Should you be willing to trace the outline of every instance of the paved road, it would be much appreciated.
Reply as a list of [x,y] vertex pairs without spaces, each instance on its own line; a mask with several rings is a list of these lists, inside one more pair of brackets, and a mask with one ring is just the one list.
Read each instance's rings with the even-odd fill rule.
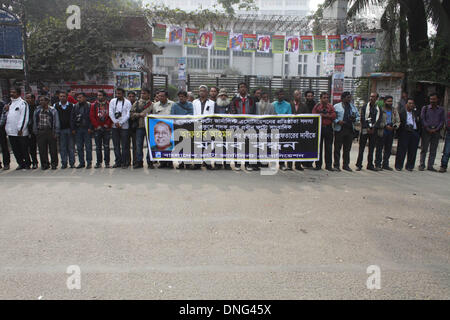
[[[274,176],[262,176],[257,173],[221,171],[211,172],[176,171],[167,169],[132,171],[102,169],[88,171],[0,172],[0,299],[311,299],[450,299],[450,249],[449,244],[450,175],[427,172],[376,173],[364,171],[360,173],[282,172]],[[81,290],[68,290],[66,269],[70,264],[81,267]],[[381,268],[381,290],[367,290],[367,268],[372,264]]]

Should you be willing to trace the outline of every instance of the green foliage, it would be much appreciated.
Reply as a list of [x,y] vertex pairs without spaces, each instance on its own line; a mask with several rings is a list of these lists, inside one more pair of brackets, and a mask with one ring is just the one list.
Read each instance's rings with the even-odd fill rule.
[[169,95],[169,99],[173,101],[178,101],[178,99],[177,94],[179,90],[178,89],[176,86],[169,84],[168,89]]

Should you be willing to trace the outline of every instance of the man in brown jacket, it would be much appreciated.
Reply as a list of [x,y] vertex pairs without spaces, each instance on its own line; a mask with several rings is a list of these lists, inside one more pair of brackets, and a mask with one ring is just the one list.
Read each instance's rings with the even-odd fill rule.
[[[133,168],[138,169],[143,168],[143,153],[144,141],[146,138],[145,120],[147,116],[151,113],[152,108],[152,103],[150,97],[150,89],[143,89],[141,95],[141,99],[135,102],[131,109],[130,114],[130,120],[131,118],[130,127],[136,128],[137,161]],[[149,153],[147,153],[147,163],[149,168],[154,168],[154,166],[150,159]]]

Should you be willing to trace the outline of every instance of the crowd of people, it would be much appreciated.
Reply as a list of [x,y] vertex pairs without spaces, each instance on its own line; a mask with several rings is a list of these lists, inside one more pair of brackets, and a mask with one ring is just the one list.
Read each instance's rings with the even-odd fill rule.
[[[416,105],[415,100],[403,95],[399,105],[394,107],[392,96],[381,97],[376,93],[371,94],[368,104],[359,110],[352,102],[351,92],[343,92],[341,102],[333,106],[330,102],[330,95],[326,91],[320,94],[319,101],[315,100],[314,92],[308,90],[303,96],[300,90],[295,90],[293,102],[286,101],[284,89],[276,91],[276,101],[269,101],[269,93],[259,89],[250,96],[247,83],[239,83],[237,96],[230,96],[226,89],[212,88],[203,85],[199,87],[199,95],[197,100],[191,92],[179,91],[177,102],[170,101],[168,91],[160,90],[152,100],[150,89],[143,89],[138,100],[135,92],[126,93],[124,89],[116,88],[115,97],[109,101],[106,92],[99,90],[95,102],[89,103],[84,92],[60,92],[53,102],[47,95],[40,96],[37,102],[33,93],[25,93],[25,100],[21,98],[21,88],[13,88],[10,92],[10,103],[0,102],[0,138],[3,160],[0,166],[4,170],[10,170],[10,154],[8,140],[18,164],[17,170],[38,169],[40,163],[41,170],[56,170],[61,161],[61,168],[91,169],[93,165],[93,138],[96,146],[95,168],[111,168],[110,141],[113,141],[115,160],[112,168],[129,168],[140,169],[144,167],[144,143],[146,139],[145,118],[149,115],[211,115],[215,114],[268,115],[321,114],[322,132],[320,146],[320,159],[315,164],[311,162],[280,163],[282,170],[302,170],[306,169],[322,170],[324,164],[327,171],[350,171],[350,152],[358,129],[359,150],[356,166],[357,171],[362,171],[365,151],[368,144],[367,171],[394,170],[389,164],[394,138],[398,138],[397,150],[395,159],[395,170],[400,171],[405,167],[407,171],[413,171],[416,165],[416,155],[421,141],[419,170],[437,171],[434,167],[442,130],[446,128],[445,145],[439,172],[446,172],[450,154],[450,115],[440,106],[437,93],[429,95],[429,105]],[[171,162],[154,163],[147,152],[146,161],[149,168],[174,166]],[[231,168],[229,164],[221,165],[208,164],[208,169]],[[263,165],[246,163],[247,170],[257,170]],[[197,164],[190,167],[197,169],[202,166]],[[76,166],[76,154],[79,158]]]

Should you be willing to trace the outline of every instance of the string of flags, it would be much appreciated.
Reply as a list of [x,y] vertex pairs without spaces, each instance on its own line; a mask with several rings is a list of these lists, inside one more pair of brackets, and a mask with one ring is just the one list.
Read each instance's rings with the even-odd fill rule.
[[217,31],[215,32],[175,26],[169,26],[162,24],[156,24],[154,28],[153,40],[157,42],[164,42],[198,48],[213,49],[223,51],[230,49],[233,51],[248,52],[269,53],[271,49],[273,53],[295,53],[328,52],[335,53],[355,51],[360,51],[363,53],[376,53],[376,34],[319,35],[298,36],[249,34],[224,32]]

